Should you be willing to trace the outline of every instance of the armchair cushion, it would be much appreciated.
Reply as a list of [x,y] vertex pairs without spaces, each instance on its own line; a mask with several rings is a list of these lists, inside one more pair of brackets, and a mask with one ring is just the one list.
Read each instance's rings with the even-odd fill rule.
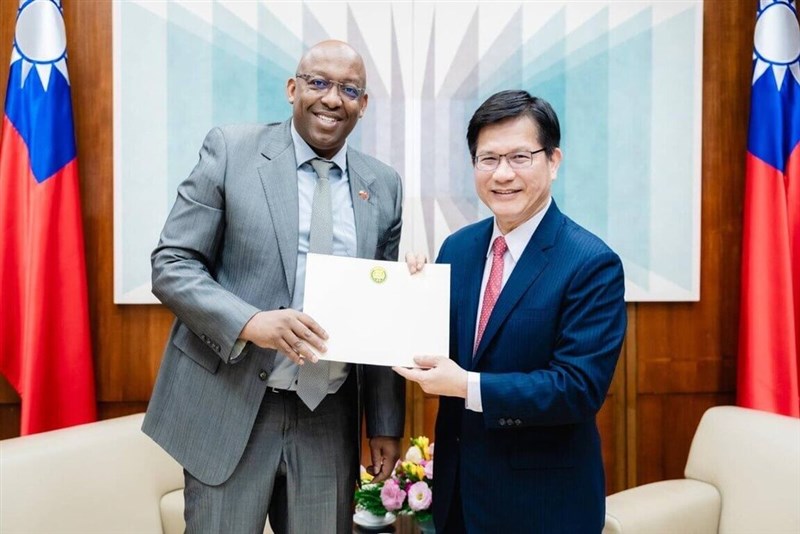
[[607,513],[604,534],[620,534],[627,533],[650,534],[672,533],[693,534],[712,533],[717,532],[721,502],[719,493],[714,486],[700,481],[683,479],[656,482],[614,494],[607,499]]

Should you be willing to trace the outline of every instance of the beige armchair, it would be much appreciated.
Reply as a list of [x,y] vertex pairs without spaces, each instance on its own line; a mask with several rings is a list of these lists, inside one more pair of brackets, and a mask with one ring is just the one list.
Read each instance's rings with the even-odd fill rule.
[[693,440],[684,472],[686,479],[656,482],[617,493],[607,498],[607,512],[604,534],[623,534],[762,533],[767,534],[800,533],[800,419],[792,418],[731,406],[721,406],[710,409],[703,415]]
[[184,484],[182,467],[140,431],[143,413],[40,434],[0,441],[0,534],[105,534],[120,533],[143,534],[178,534],[184,531],[182,488]]
[[0,534],[71,533],[144,533],[183,532],[183,524],[174,525],[174,513],[162,517],[162,500],[168,508],[173,498],[171,491],[180,497],[184,481],[181,467],[140,430],[143,413],[0,442]]

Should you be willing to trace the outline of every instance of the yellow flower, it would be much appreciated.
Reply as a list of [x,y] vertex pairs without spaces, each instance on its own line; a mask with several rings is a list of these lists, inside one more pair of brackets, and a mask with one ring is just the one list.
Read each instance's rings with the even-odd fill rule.
[[424,479],[425,475],[424,467],[421,465],[417,464],[416,466],[415,464],[415,474],[418,480],[420,480],[420,481]]
[[374,477],[372,476],[374,475],[369,474],[364,467],[365,466],[360,466],[360,478],[362,483],[367,483],[371,482]]
[[411,439],[412,445],[418,447],[422,454],[424,460],[430,460],[431,458],[430,447],[429,449],[430,442],[429,438],[425,436],[420,436]]
[[407,461],[402,463],[402,469],[410,479],[419,481],[424,479],[424,467],[421,465],[413,462]]

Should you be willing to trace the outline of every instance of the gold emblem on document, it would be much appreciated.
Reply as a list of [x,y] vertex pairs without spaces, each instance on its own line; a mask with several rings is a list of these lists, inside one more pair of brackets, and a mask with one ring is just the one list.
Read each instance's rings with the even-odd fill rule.
[[371,279],[376,283],[380,284],[385,282],[387,276],[387,272],[383,267],[377,266],[371,270],[370,275]]

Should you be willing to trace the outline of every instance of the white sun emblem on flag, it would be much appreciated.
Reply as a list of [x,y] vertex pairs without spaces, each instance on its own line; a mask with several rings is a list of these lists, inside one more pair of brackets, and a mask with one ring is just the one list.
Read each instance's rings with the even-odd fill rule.
[[798,23],[795,1],[779,0],[761,0],[757,17],[754,38],[754,52],[753,57],[755,64],[752,83],[754,83],[771,67],[778,90],[781,88],[788,68],[796,81],[800,84],[800,27]]
[[21,0],[16,23],[16,28],[11,63],[22,61],[21,82],[21,88],[25,83],[33,67],[35,68],[45,91],[47,91],[53,67],[59,70],[69,84],[69,80],[66,62],[66,35],[63,15],[61,9],[61,0]]

